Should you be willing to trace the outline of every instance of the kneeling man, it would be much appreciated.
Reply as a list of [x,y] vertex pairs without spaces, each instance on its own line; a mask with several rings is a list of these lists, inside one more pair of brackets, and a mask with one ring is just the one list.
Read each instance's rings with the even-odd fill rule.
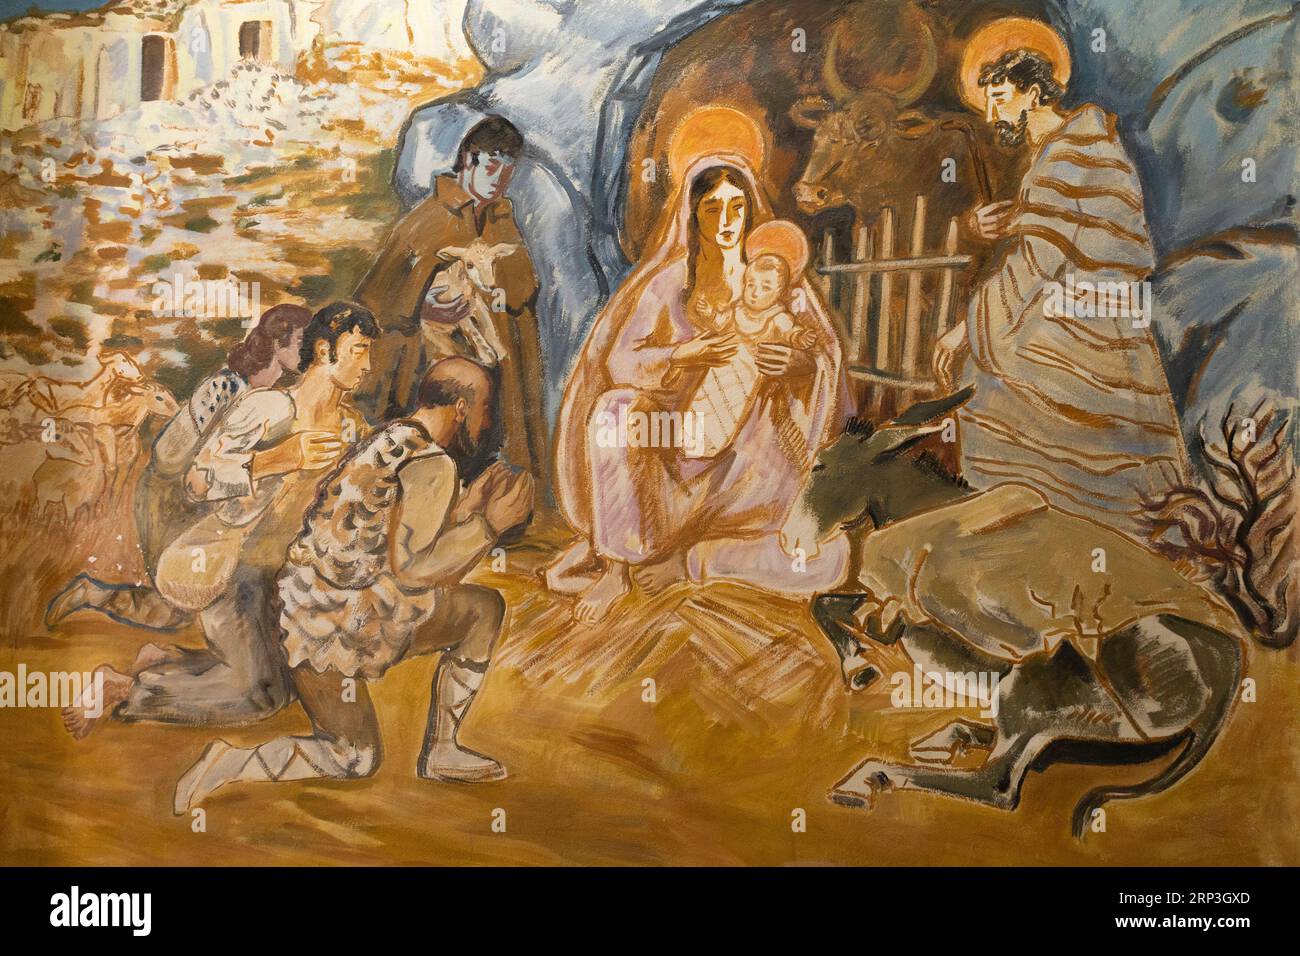
[[470,456],[490,425],[492,383],[484,368],[465,358],[448,358],[434,365],[420,385],[417,408],[409,417],[392,421],[353,451],[324,482],[278,578],[284,646],[298,696],[314,727],[311,737],[281,737],[247,750],[216,740],[177,785],[174,810],[182,814],[220,786],[233,782],[365,777],[375,772],[381,760],[381,736],[365,680],[381,677],[392,665],[414,656],[443,652],[433,682],[427,729],[417,771],[420,777],[465,782],[501,779],[507,774],[497,761],[460,746],[456,734],[486,674],[491,651],[503,625],[506,605],[496,590],[460,582],[505,531],[527,520],[533,507],[533,479],[498,462],[460,494],[456,459]]

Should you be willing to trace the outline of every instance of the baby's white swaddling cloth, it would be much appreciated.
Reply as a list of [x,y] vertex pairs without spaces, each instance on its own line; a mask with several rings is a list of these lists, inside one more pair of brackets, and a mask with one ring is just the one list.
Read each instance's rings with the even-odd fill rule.
[[708,369],[688,408],[688,422],[697,440],[683,450],[687,458],[712,458],[725,449],[733,440],[749,412],[760,378],[753,346],[743,341],[727,364]]

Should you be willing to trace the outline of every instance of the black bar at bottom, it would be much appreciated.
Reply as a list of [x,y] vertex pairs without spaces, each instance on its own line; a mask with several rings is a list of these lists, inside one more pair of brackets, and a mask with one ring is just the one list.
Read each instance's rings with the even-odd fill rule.
[[102,939],[129,946],[154,940],[208,952],[214,944],[374,944],[406,937],[429,942],[500,942],[514,936],[533,946],[545,942],[603,949],[639,943],[677,946],[715,937],[731,947],[748,938],[771,949],[784,929],[795,933],[801,951],[819,942],[837,946],[877,946],[885,940],[928,945],[1008,942],[1025,932],[1024,940],[1141,939],[1148,945],[1193,931],[1232,946],[1244,933],[1285,927],[1291,915],[1294,871],[1275,869],[786,868],[776,869],[510,869],[31,868],[6,870],[0,913],[9,936],[76,934],[82,944]]

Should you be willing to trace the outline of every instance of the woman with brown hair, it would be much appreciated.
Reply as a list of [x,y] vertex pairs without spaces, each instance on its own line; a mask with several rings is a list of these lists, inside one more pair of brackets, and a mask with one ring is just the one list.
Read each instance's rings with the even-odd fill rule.
[[137,484],[133,501],[138,539],[150,583],[135,585],[106,583],[81,573],[54,597],[46,613],[46,625],[52,628],[77,610],[97,610],[122,623],[157,630],[174,630],[186,624],[193,615],[170,604],[155,589],[152,583],[159,554],[181,531],[199,519],[211,507],[187,497],[182,482],[194,456],[236,398],[247,390],[274,386],[287,372],[297,374],[302,333],[312,318],[312,311],[299,305],[281,304],[266,310],[246,338],[231,349],[226,366],[200,383],[184,407],[167,424],[154,443],[149,461]]
[[[713,458],[689,457],[678,435],[638,435],[632,419],[687,423],[681,416],[708,370],[729,363],[739,344],[729,318],[739,297],[746,265],[746,241],[753,227],[772,218],[749,157],[714,148],[682,163],[677,185],[646,256],[599,315],[567,386],[557,428],[556,495],[562,514],[580,537],[546,570],[551,591],[575,596],[574,618],[581,624],[596,624],[636,583],[651,593],[681,581],[728,578],[784,593],[807,593],[834,583],[847,550],[838,540],[816,563],[786,549],[780,533],[817,450],[839,426],[848,409],[838,339],[813,287],[802,274],[795,283],[814,342],[810,349],[765,342],[756,352],[762,377],[784,387],[764,390],[764,399],[753,403],[730,448]],[[796,462],[783,451],[783,423],[798,431],[802,450]]]

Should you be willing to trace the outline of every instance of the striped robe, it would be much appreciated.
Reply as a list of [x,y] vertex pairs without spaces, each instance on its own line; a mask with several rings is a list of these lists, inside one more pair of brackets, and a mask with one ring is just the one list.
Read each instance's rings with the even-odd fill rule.
[[[976,393],[959,415],[964,476],[978,489],[1013,480],[1034,486],[1059,508],[1139,537],[1142,501],[1185,479],[1187,463],[1175,409],[1154,339],[1149,293],[1140,300],[1145,316],[1117,315],[1119,282],[1127,290],[1147,279],[1154,265],[1137,174],[1118,137],[1113,117],[1088,104],[1068,116],[1060,130],[1043,142],[1022,184],[1011,227],[1012,245],[998,271],[973,295],[966,328],[973,353],[963,376],[976,384]],[[1104,295],[1065,294],[1106,282]]]

